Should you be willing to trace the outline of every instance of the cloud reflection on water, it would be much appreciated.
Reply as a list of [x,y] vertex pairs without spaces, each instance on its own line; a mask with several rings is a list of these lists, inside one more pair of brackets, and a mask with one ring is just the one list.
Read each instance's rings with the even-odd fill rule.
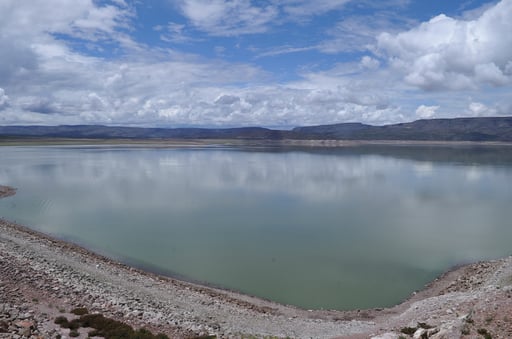
[[261,152],[226,149],[22,148],[1,148],[0,182],[20,188],[16,197],[0,201],[0,215],[40,228],[44,231],[83,243],[97,250],[147,266],[305,307],[368,307],[396,302],[443,270],[458,263],[511,254],[509,248],[512,193],[512,167],[491,162],[488,154],[471,156],[471,151],[456,161],[447,161],[451,155],[444,150],[399,150],[324,152]]

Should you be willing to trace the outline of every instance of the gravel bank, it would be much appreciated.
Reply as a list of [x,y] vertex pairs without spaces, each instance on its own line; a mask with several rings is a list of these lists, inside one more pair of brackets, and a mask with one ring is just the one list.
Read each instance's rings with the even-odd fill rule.
[[[447,273],[400,305],[387,309],[345,312],[335,311],[307,311],[227,291],[202,286],[156,275],[131,268],[90,252],[80,247],[51,238],[0,218],[0,338],[54,338],[58,335],[68,336],[69,330],[61,329],[52,322],[59,315],[71,316],[68,312],[75,307],[86,307],[92,312],[97,312],[137,327],[145,327],[155,332],[163,332],[174,338],[188,338],[198,335],[214,335],[224,338],[266,337],[317,338],[398,338],[405,327],[415,328],[417,337],[423,334],[430,338],[482,338],[478,330],[486,330],[495,338],[512,338],[512,257],[495,261],[468,265]],[[0,192],[14,192],[0,185]],[[85,331],[80,337],[86,337]]]

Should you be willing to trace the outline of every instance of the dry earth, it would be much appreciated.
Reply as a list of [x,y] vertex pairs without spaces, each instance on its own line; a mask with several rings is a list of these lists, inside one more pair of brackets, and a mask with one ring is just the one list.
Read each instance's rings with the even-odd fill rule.
[[[68,311],[80,306],[137,327],[145,327],[156,333],[162,332],[173,338],[188,338],[200,335],[215,335],[222,338],[401,338],[512,338],[512,257],[488,262],[477,263],[457,268],[443,275],[401,304],[389,309],[358,310],[349,312],[335,311],[308,311],[232,292],[207,287],[160,276],[134,269],[90,252],[78,246],[57,240],[6,220],[0,219],[0,338],[53,338],[69,336],[69,330],[61,328],[53,322],[57,316],[73,317]],[[13,195],[15,190],[0,186],[0,196]],[[80,337],[87,337],[86,330],[81,328]]]

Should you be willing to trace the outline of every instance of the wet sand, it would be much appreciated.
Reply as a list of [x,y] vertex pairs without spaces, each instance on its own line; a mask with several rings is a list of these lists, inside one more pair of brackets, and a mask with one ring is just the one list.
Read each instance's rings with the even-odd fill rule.
[[[76,307],[86,307],[90,310],[127,323],[135,327],[145,327],[155,332],[163,332],[174,338],[188,338],[198,335],[214,335],[224,338],[272,337],[309,338],[398,338],[405,327],[415,328],[418,335],[423,331],[430,338],[481,338],[477,331],[484,329],[495,338],[512,338],[512,257],[462,266],[444,274],[404,302],[392,308],[348,311],[309,311],[264,300],[229,291],[207,287],[138,270],[98,255],[79,246],[61,241],[6,220],[0,219],[0,338],[10,338],[26,330],[22,321],[30,321],[31,336],[54,337],[59,334],[67,337],[69,331],[54,324],[54,319]],[[15,190],[0,185],[0,197],[14,194]],[[423,330],[417,323],[432,328]]]

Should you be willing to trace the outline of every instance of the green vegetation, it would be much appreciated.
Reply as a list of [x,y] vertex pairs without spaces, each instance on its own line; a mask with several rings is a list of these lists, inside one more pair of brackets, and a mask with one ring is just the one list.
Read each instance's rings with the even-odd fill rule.
[[486,324],[490,324],[494,319],[494,316],[492,315],[488,315],[485,319]]
[[464,335],[469,335],[471,333],[469,325],[467,323],[463,325],[461,329],[461,334]]
[[418,324],[418,328],[426,329],[430,329],[434,327],[433,326],[426,324],[428,323],[419,322]]
[[[419,329],[430,329],[434,327],[426,323],[420,322],[417,325],[417,327],[404,327],[400,329],[400,332],[407,335],[411,336]],[[420,337],[423,338],[428,338],[427,333],[425,333]]]
[[[55,325],[56,324],[61,325],[68,323],[68,322],[67,318],[63,316],[60,316],[58,317],[54,320]],[[64,326],[60,326],[62,327]]]
[[80,308],[76,308],[71,311],[71,313],[79,316],[84,315],[89,313],[87,308],[82,307]]
[[100,314],[88,314],[87,310],[83,308],[79,308],[72,311],[74,313],[83,313],[80,318],[69,321],[66,317],[60,316],[55,319],[55,323],[60,325],[63,328],[69,328],[71,337],[79,336],[78,329],[81,327],[89,327],[94,329],[89,334],[89,336],[100,336],[106,339],[117,339],[121,338],[128,339],[169,339],[166,335],[162,334],[154,335],[149,331],[143,328],[135,330],[130,326],[124,323],[108,318],[107,318]]
[[492,339],[492,337],[490,333],[489,333],[487,329],[483,328],[481,328],[477,330],[477,333],[481,335],[486,339]]
[[400,328],[400,332],[404,334],[411,335],[412,335],[416,332],[417,328],[415,327],[405,327],[401,329]]

